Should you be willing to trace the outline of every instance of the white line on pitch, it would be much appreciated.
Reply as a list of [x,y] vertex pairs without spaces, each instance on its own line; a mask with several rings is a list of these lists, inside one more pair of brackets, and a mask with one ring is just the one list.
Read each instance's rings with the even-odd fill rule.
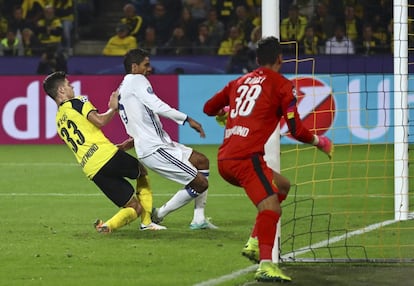
[[71,166],[69,167],[75,166],[79,166],[79,164],[75,163],[69,163],[51,162],[43,162],[39,163],[33,162],[9,162],[3,163],[4,162],[0,163],[0,166],[4,166],[8,167],[8,166],[12,167],[19,166],[28,166],[43,167],[47,167],[66,166]]
[[[393,220],[388,220],[386,221],[370,225],[366,227],[338,236],[331,238],[327,240],[316,243],[307,247],[300,248],[299,250],[286,254],[282,256],[282,259],[286,259],[292,256],[292,254],[299,255],[306,253],[313,249],[326,246],[330,244],[338,242],[347,238],[369,232],[382,227],[398,222],[399,221]],[[248,267],[217,278],[212,279],[193,285],[194,286],[214,286],[232,279],[234,279],[244,274],[255,270],[259,265],[253,265]],[[412,212],[410,215],[413,216]]]
[[282,261],[283,259],[287,259],[290,257],[294,254],[297,256],[306,253],[310,251],[310,249],[315,249],[329,245],[354,236],[363,234],[394,223],[399,222],[395,220],[388,220],[386,221],[370,225],[366,227],[338,236],[331,238],[328,240],[322,241],[309,246],[301,248],[293,252],[286,254],[282,256]]
[[[43,197],[49,196],[53,197],[58,196],[69,196],[73,197],[80,196],[80,197],[85,196],[100,196],[101,193],[63,193],[26,193],[28,192],[22,193],[18,192],[6,193],[1,193],[0,191],[0,196],[6,197],[21,196],[45,196]],[[246,195],[242,192],[239,194],[223,194],[214,193],[214,191],[210,191],[208,195],[210,197],[245,197]],[[394,195],[362,195],[359,197],[382,198],[390,198]],[[334,198],[330,195],[317,195],[312,197],[316,199],[327,198]],[[162,194],[158,193],[154,193],[153,196],[171,196],[176,193],[164,193]],[[338,196],[336,194],[334,197],[335,199],[343,197],[347,198],[349,195]],[[309,195],[304,194],[302,195],[296,195],[296,197],[309,197]],[[354,198],[359,196],[353,196]]]
[[[98,192],[96,193],[0,193],[0,196],[5,197],[24,196],[29,196],[34,197],[32,196],[47,197],[47,196],[54,197],[58,197],[62,196],[75,197],[79,196],[80,197],[86,197],[101,196],[102,194]],[[209,193],[208,197],[245,197],[245,194],[211,194]],[[157,193],[154,193],[153,196],[171,196],[175,194],[176,193],[165,193],[161,194]]]

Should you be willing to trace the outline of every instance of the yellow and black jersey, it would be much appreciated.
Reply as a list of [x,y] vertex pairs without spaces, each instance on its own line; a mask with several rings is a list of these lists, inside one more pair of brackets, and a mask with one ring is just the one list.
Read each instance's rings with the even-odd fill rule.
[[57,130],[59,135],[66,144],[73,152],[78,162],[82,167],[84,172],[90,179],[94,177],[97,172],[114,156],[118,149],[103,133],[100,129],[87,119],[88,114],[92,111],[97,111],[91,102],[84,96],[79,96],[65,102],[60,105],[57,112],[56,117]]
[[143,34],[141,29],[142,27],[143,22],[143,18],[141,16],[137,15],[131,18],[127,18],[125,17],[120,20],[121,23],[127,25],[129,30],[129,35],[131,35],[137,38],[139,38],[138,35],[142,36],[141,35]]
[[60,44],[62,40],[62,32],[63,30],[61,20],[57,17],[52,18],[54,19],[45,19],[43,18],[38,21],[36,30],[37,30],[38,37],[41,43],[46,45],[51,44]]
[[55,9],[55,13],[61,20],[65,20],[74,21],[75,17],[74,10],[74,5],[73,0],[53,0],[53,5]]

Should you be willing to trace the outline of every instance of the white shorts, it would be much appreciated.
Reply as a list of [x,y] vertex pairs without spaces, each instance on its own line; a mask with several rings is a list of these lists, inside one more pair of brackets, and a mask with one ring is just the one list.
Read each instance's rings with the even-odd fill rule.
[[173,142],[173,145],[168,146],[159,148],[158,150],[150,155],[139,159],[143,164],[150,169],[166,178],[181,184],[186,185],[190,183],[196,176],[198,172],[197,168],[193,164],[188,161],[194,149],[191,148],[176,142]]

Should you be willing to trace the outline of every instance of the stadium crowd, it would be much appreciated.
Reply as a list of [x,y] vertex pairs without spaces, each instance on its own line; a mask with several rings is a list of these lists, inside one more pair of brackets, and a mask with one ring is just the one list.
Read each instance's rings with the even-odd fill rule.
[[[254,53],[261,34],[261,0],[177,0],[173,1],[159,0],[131,0],[122,2],[123,8],[122,13],[113,36],[105,40],[107,43],[101,54],[109,56],[124,55],[129,49],[137,47],[147,49],[151,55],[219,55],[230,56],[228,72],[246,72],[255,66]],[[283,53],[298,53],[302,55],[337,54],[352,54],[367,55],[392,53],[392,0],[286,0],[281,2],[280,41],[291,43],[283,46]],[[64,58],[73,55],[74,41],[79,39],[75,27],[88,24],[97,15],[100,4],[100,0],[0,0],[0,56],[40,56],[43,66],[39,65],[40,73],[45,73],[55,65],[64,65]]]

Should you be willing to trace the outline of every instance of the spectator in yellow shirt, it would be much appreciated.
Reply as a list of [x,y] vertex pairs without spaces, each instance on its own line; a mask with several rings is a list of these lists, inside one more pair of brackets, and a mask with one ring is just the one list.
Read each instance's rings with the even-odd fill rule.
[[116,35],[112,36],[108,41],[106,45],[103,50],[103,55],[110,56],[124,56],[129,50],[137,48],[137,42],[135,37],[130,35],[129,34],[128,26],[124,24],[119,24],[116,29]]
[[134,36],[138,42],[144,39],[144,33],[145,29],[143,29],[143,17],[139,15],[137,15],[136,9],[134,5],[130,3],[127,3],[123,8],[124,17],[120,20],[121,24],[124,24],[128,26],[129,31],[129,35]]
[[312,25],[308,25],[305,30],[305,35],[301,42],[299,44],[299,53],[307,55],[318,55],[320,50],[323,48],[323,43],[318,37],[315,33],[314,28]]
[[225,40],[221,41],[217,54],[220,55],[232,55],[235,44],[238,44],[243,43],[243,39],[242,41],[241,36],[240,29],[236,26],[231,26],[229,30],[229,34],[227,38]]
[[55,14],[60,20],[62,24],[62,46],[69,55],[72,55],[73,52],[72,47],[72,35],[75,18],[75,5],[73,0],[54,0],[53,5],[55,8]]
[[52,5],[47,5],[43,10],[43,14],[42,18],[38,20],[34,31],[40,41],[41,45],[45,47],[48,52],[53,53],[57,52],[61,46],[62,40],[62,35],[63,29],[61,20],[55,14],[55,9]]
[[299,9],[297,5],[291,5],[289,9],[289,16],[283,19],[282,20],[280,28],[281,41],[293,41],[300,42],[303,38],[305,34],[305,29],[307,25],[307,18],[299,14]]

